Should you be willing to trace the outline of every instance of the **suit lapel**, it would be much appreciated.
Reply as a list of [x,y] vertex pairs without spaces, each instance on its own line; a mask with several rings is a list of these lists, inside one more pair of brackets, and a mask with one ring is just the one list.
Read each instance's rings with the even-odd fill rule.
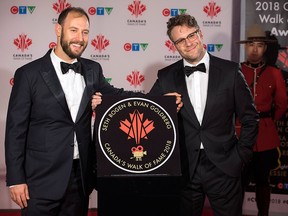
[[45,56],[43,58],[43,70],[39,72],[42,76],[44,81],[47,85],[47,86],[65,112],[71,117],[70,113],[66,100],[65,95],[61,86],[60,82],[58,78],[50,57],[51,50],[49,50]]
[[93,69],[85,65],[81,59],[78,59],[79,62],[81,62],[81,64],[83,75],[85,80],[86,86],[84,89],[81,101],[78,112],[76,117],[76,121],[75,122],[79,121],[79,120],[85,111],[87,105],[91,100],[92,95],[94,94],[93,89]]
[[183,60],[179,62],[177,70],[176,68],[177,72],[175,78],[176,82],[177,92],[178,92],[182,95],[182,99],[184,106],[182,109],[186,110],[188,114],[191,118],[194,124],[195,125],[200,126],[199,122],[195,113],[194,108],[189,97],[185,77],[184,71]]
[[214,57],[210,55],[210,60],[208,86],[207,94],[206,105],[204,111],[202,123],[202,126],[204,126],[206,122],[209,118],[209,116],[212,111],[213,114],[213,107],[214,101],[215,103],[217,89],[220,84],[221,80],[220,71],[219,67],[215,64],[215,59]]

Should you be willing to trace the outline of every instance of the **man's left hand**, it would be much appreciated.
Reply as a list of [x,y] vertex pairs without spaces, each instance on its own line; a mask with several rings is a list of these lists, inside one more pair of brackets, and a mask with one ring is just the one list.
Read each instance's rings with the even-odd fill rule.
[[181,99],[181,94],[177,93],[178,92],[174,92],[172,93],[168,93],[164,95],[167,96],[175,96],[176,98],[177,112],[179,112],[179,111],[183,106],[182,97]]

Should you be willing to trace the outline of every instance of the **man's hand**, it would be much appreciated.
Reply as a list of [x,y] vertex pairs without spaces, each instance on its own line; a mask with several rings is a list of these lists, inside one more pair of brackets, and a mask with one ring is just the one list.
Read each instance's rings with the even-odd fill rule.
[[20,185],[16,185],[12,186],[9,188],[10,194],[11,199],[17,204],[22,208],[20,209],[22,209],[28,206],[27,202],[30,198],[29,197],[28,187],[27,184],[18,184]]
[[91,106],[93,111],[95,110],[97,106],[101,104],[102,100],[102,94],[100,92],[96,92],[92,97]]
[[175,96],[176,98],[177,112],[179,112],[179,110],[183,107],[183,103],[181,97],[181,95],[179,93],[175,92],[171,93],[168,93],[164,95],[167,96]]

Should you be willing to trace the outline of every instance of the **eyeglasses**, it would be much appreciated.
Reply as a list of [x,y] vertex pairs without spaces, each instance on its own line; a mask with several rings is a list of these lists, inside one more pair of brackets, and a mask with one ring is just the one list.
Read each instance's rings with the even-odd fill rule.
[[199,30],[198,28],[197,30],[191,33],[185,38],[181,38],[177,40],[174,42],[172,42],[176,45],[182,46],[186,43],[186,39],[187,40],[191,42],[194,41],[197,37],[197,32],[198,34]]

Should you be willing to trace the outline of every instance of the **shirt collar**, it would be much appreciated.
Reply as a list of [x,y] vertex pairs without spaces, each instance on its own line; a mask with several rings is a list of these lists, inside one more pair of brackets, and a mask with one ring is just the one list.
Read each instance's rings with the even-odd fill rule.
[[[64,62],[69,63],[65,61],[58,57],[55,53],[54,49],[52,49],[51,54],[50,54],[52,62],[58,63],[60,66],[60,62]],[[74,64],[72,63],[77,62],[77,59],[76,59],[70,64]]]

